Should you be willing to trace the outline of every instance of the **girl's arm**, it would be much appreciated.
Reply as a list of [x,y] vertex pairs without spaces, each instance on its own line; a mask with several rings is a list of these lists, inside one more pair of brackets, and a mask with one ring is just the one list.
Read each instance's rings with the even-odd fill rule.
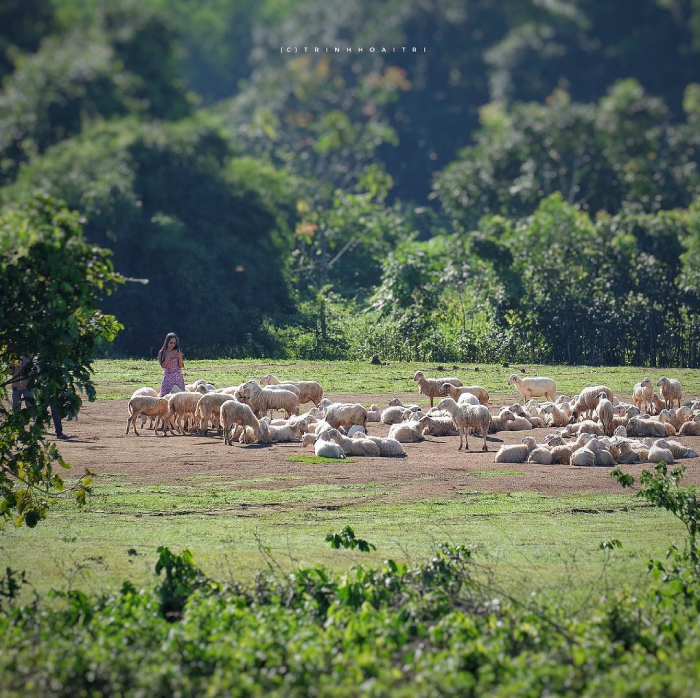
[[163,352],[163,355],[161,356],[161,360],[159,363],[164,370],[167,366],[168,361],[167,352]]
[[181,352],[179,350],[178,352],[178,357],[179,367],[180,369],[184,368],[183,356]]

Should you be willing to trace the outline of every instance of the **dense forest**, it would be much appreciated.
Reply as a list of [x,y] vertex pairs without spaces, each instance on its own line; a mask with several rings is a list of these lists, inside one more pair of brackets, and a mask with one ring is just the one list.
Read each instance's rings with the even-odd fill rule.
[[[328,359],[357,357],[464,362],[511,361],[700,366],[700,41],[700,4],[694,0],[549,0],[389,0],[380,4],[369,0],[118,0],[9,0],[0,5],[0,203],[8,214],[42,192],[77,210],[88,242],[113,251],[113,265],[128,280],[101,303],[125,328],[99,351],[125,356],[154,356],[166,331],[179,333],[186,357],[261,356]],[[281,53],[285,46],[339,46],[339,53]],[[420,46],[417,52],[381,52],[381,47]]]

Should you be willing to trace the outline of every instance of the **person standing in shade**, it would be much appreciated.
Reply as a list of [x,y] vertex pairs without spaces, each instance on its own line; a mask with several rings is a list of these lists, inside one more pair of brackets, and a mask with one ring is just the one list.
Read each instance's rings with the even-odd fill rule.
[[31,357],[26,356],[22,356],[19,361],[11,364],[9,368],[12,379],[11,385],[12,389],[12,410],[16,412],[21,409],[23,399],[27,408],[33,406],[33,397],[27,386],[28,382],[25,369]]
[[182,353],[180,349],[179,341],[175,333],[168,333],[162,347],[158,353],[158,360],[164,371],[162,383],[159,395],[162,397],[170,392],[173,386],[177,385],[181,390],[185,391],[185,385],[182,370],[184,366]]

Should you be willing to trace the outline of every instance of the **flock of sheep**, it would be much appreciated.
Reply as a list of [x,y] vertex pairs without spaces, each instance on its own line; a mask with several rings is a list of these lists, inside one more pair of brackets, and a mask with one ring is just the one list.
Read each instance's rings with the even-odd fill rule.
[[[588,465],[611,465],[638,462],[657,462],[698,456],[696,452],[669,438],[676,435],[700,436],[700,402],[682,403],[682,385],[676,380],[663,377],[657,383],[661,394],[656,394],[648,377],[633,387],[633,403],[622,402],[604,385],[586,387],[576,396],[557,395],[556,382],[549,378],[511,376],[508,382],[522,396],[522,402],[507,406],[491,415],[488,392],[481,386],[464,386],[458,378],[427,378],[421,370],[414,375],[420,393],[431,399],[429,411],[416,404],[406,404],[394,397],[382,411],[376,404],[368,408],[358,403],[338,403],[324,397],[323,387],[316,381],[280,381],[273,373],[238,385],[217,389],[203,378],[162,398],[151,388],[138,388],[130,398],[126,434],[140,418],[142,428],[148,416],[155,431],[207,434],[210,427],[223,434],[224,444],[271,443],[301,441],[304,447],[313,445],[316,455],[331,458],[344,458],[348,456],[407,456],[402,443],[423,441],[426,436],[460,436],[458,450],[469,451],[469,433],[482,439],[481,450],[487,452],[487,434],[503,431],[523,431],[545,426],[555,429],[539,444],[529,435],[519,444],[502,446],[495,456],[495,462]],[[368,435],[367,424],[376,421],[391,426],[387,438]],[[274,410],[286,413],[284,419],[271,419]],[[300,405],[313,403],[312,409],[300,414]],[[546,402],[538,403],[536,398],[545,398]]]

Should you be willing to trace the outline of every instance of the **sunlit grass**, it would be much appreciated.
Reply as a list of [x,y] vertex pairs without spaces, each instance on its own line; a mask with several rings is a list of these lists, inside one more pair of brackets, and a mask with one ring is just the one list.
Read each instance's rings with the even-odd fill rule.
[[[416,383],[411,379],[416,370],[424,370],[428,376],[455,375],[466,385],[474,384],[483,386],[494,396],[517,396],[516,390],[506,384],[512,372],[523,376],[545,375],[556,379],[559,393],[574,395],[587,385],[606,384],[616,393],[630,396],[635,383],[647,375],[656,382],[662,374],[679,379],[687,395],[700,395],[700,371],[696,369],[654,369],[634,367],[550,366],[523,364],[513,364],[508,367],[492,364],[479,365],[393,362],[386,365],[375,366],[366,361],[312,362],[284,362],[258,359],[236,360],[222,359],[214,361],[185,361],[185,381],[205,378],[218,387],[238,384],[249,379],[259,379],[270,371],[283,380],[319,380],[328,395],[390,395],[400,393],[415,393],[419,402],[427,402],[423,396],[418,397]],[[135,388],[143,386],[159,387],[163,373],[155,360],[101,360],[94,363],[98,397],[102,399],[117,399],[130,395]]]

